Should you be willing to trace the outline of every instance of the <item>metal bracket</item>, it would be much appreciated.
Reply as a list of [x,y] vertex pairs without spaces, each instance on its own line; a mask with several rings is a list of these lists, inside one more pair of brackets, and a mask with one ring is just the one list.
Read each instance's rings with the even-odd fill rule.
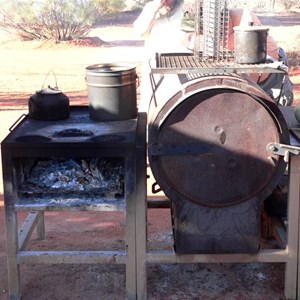
[[186,144],[150,144],[148,148],[149,155],[154,156],[165,156],[184,155],[203,154],[212,153],[213,151],[213,147],[214,146],[197,143],[190,143]]
[[287,162],[289,161],[289,155],[299,155],[300,151],[300,147],[283,144],[275,143],[269,143],[266,147],[267,150],[272,153],[276,155],[279,155],[284,156],[284,161]]

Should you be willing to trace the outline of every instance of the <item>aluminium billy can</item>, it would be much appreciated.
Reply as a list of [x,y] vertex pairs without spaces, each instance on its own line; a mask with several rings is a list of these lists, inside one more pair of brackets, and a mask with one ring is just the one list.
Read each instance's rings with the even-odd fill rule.
[[262,63],[266,62],[267,50],[267,42],[268,28],[264,26],[238,26],[234,28],[234,44],[235,62],[243,64]]
[[89,109],[90,118],[95,121],[118,121],[136,118],[137,114],[137,107],[136,84],[137,79],[136,70],[134,66],[124,63],[105,63],[101,64],[97,64],[86,67],[86,80],[88,93]]

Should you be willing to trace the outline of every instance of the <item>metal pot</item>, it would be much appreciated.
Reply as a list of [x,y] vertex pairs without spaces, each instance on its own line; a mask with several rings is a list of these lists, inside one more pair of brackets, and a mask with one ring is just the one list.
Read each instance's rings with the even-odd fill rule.
[[267,44],[268,28],[263,26],[238,26],[234,28],[234,38],[235,60],[236,63],[246,64],[259,63],[265,63],[267,54]]
[[42,89],[30,97],[28,102],[29,108],[29,117],[40,120],[51,121],[61,120],[65,119],[69,117],[69,98],[59,90],[56,88],[52,88],[49,86],[48,88]]

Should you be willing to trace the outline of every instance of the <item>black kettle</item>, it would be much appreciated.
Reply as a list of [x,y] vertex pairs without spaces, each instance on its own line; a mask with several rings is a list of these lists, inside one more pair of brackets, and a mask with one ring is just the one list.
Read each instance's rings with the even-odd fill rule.
[[[37,91],[35,94],[30,97],[28,102],[29,110],[29,117],[39,120],[52,121],[63,120],[69,117],[70,113],[69,106],[69,98],[64,94],[57,87],[57,82],[55,74],[51,69],[48,73],[45,79],[41,90]],[[50,72],[52,72],[55,78],[56,86],[55,88],[48,86],[48,88],[43,88],[46,80]]]
[[29,98],[29,117],[33,118],[33,119],[49,121],[63,120],[69,117],[70,112],[69,111],[69,98],[59,90],[55,88],[48,87],[37,92]]

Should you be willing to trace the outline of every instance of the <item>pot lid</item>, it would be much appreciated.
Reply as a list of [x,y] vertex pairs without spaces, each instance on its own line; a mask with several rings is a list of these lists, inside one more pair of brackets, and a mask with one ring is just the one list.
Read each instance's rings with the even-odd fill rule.
[[103,63],[98,64],[95,64],[87,67],[86,69],[88,72],[99,73],[105,73],[118,72],[131,71],[136,69],[135,66],[125,63]]

